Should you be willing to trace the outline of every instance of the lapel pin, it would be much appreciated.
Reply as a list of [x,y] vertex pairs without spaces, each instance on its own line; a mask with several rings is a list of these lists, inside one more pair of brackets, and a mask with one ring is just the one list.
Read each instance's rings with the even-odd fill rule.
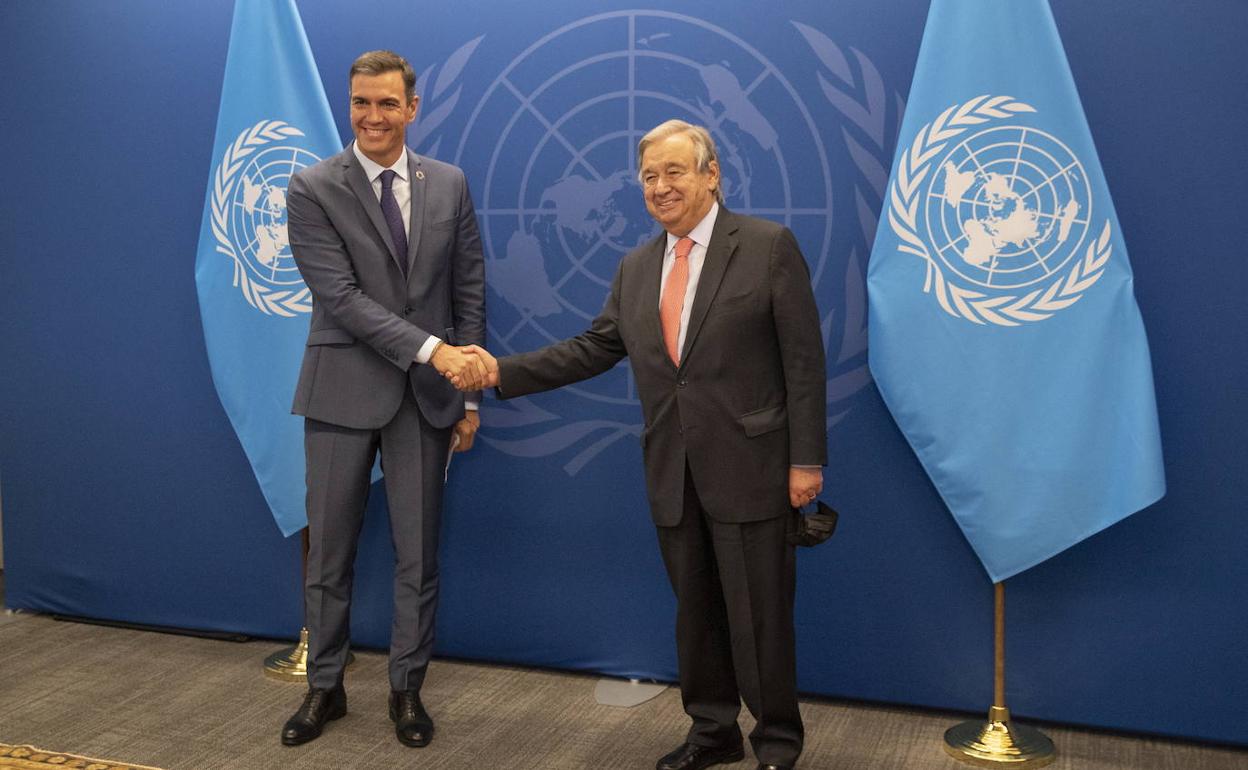
[[423,180],[425,175],[423,171],[418,169],[414,174],[415,178],[419,180]]

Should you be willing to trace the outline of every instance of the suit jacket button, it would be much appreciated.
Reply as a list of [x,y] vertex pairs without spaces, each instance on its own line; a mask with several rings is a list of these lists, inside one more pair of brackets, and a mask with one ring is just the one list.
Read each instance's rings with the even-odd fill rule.
[[680,387],[684,387],[687,385],[687,381],[683,379],[681,379],[678,383],[679,388]]

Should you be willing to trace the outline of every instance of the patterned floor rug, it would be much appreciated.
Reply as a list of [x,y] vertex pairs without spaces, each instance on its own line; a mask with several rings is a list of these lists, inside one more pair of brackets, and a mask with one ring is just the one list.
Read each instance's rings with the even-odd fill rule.
[[52,770],[56,768],[72,768],[76,770],[160,770],[151,767],[110,760],[104,760],[44,750],[27,745],[14,746],[0,743],[0,770]]

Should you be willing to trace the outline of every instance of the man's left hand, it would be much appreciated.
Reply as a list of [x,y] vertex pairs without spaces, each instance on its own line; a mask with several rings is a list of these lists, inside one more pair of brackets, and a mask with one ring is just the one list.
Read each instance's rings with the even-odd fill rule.
[[475,436],[480,424],[479,412],[475,410],[467,410],[465,416],[454,427],[454,431],[459,440],[455,452],[465,452],[472,448]]
[[790,467],[789,474],[789,483],[790,505],[795,508],[811,503],[822,490],[823,482],[821,467],[810,468],[796,467]]

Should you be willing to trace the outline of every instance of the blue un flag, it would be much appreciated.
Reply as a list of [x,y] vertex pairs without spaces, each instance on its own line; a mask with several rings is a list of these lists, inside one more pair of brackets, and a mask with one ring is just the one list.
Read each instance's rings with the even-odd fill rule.
[[312,299],[295,266],[288,242],[286,222],[286,188],[292,174],[341,149],[341,144],[294,0],[238,0],[235,7],[195,272],[206,345],[216,388],[281,531],[287,536],[306,526],[302,420],[289,413],[307,334]]
[[1132,290],[1132,275],[1122,234],[1047,0],[933,0],[868,273],[870,365],[888,407],[994,583],[1035,565],[1161,498],[1165,488],[1151,366],[1145,333]]

